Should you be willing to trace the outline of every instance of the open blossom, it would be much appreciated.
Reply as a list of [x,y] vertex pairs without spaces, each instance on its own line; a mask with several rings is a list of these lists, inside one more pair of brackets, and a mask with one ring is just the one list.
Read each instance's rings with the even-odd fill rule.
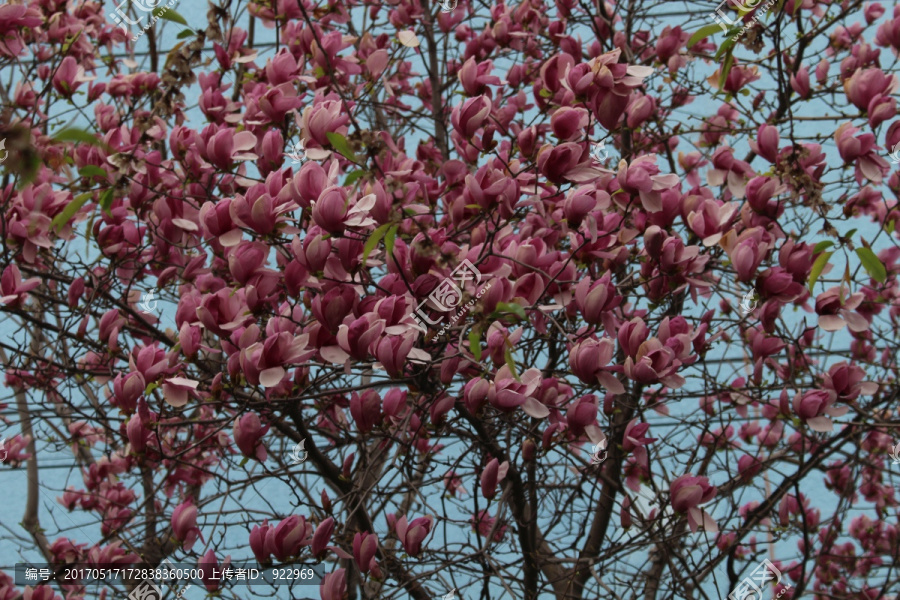
[[408,523],[406,516],[402,516],[395,522],[395,529],[400,540],[408,555],[415,557],[421,552],[423,542],[430,534],[433,523],[433,517],[429,516],[417,518]]
[[802,393],[798,393],[793,400],[794,413],[815,431],[826,432],[833,430],[834,424],[830,417],[837,417],[846,414],[850,408],[846,406],[833,406],[837,399],[836,393],[831,390],[818,389]]
[[818,324],[824,331],[838,331],[847,325],[851,331],[858,332],[866,331],[869,327],[869,322],[856,311],[864,299],[864,294],[856,293],[847,295],[843,293],[840,287],[834,287],[816,297],[815,309],[818,316]]
[[717,487],[710,485],[707,477],[699,477],[688,474],[675,478],[670,487],[671,504],[675,511],[682,514],[687,513],[690,528],[693,533],[701,528],[707,531],[717,532],[718,528],[714,520],[700,506],[710,501],[716,495]]

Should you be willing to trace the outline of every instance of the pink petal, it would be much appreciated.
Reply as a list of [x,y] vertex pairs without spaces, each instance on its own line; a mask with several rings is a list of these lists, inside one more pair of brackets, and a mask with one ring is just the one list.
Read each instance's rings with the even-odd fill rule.
[[820,432],[828,432],[833,431],[834,425],[830,418],[823,416],[818,416],[809,419],[805,422],[815,431]]
[[622,383],[614,376],[610,373],[602,370],[597,376],[598,382],[606,388],[606,389],[615,394],[625,394],[625,389]]
[[846,323],[839,315],[820,315],[818,318],[818,324],[823,330],[831,332],[840,330],[845,327]]
[[409,47],[418,47],[420,44],[418,39],[415,33],[411,30],[405,30],[398,32],[398,38],[402,45]]
[[335,364],[344,364],[350,357],[350,355],[338,346],[328,346],[320,349],[319,352],[323,359]]
[[285,369],[279,366],[264,370],[260,374],[260,382],[264,387],[268,388],[277,386],[282,380],[286,374]]
[[550,413],[549,409],[544,405],[532,397],[527,397],[522,407],[525,413],[534,418],[546,418]]

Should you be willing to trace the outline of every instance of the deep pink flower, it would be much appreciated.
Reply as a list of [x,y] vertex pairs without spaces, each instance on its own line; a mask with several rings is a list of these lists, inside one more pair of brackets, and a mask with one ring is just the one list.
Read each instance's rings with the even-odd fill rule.
[[353,557],[358,567],[362,573],[368,573],[375,562],[375,558],[378,548],[378,539],[376,535],[371,533],[356,533],[353,540]]
[[322,579],[320,586],[320,592],[321,600],[344,600],[347,590],[346,571],[342,567],[333,572],[325,575]]
[[407,516],[402,516],[396,521],[395,528],[396,532],[408,555],[415,557],[419,555],[421,551],[423,542],[430,534],[433,523],[433,517],[429,516],[417,518],[407,524]]
[[230,555],[225,557],[224,562],[220,565],[216,556],[215,550],[210,549],[198,560],[197,567],[200,572],[200,578],[208,592],[214,592],[218,590],[220,586],[222,577],[221,574],[223,570],[229,567],[230,563]]
[[259,417],[256,413],[247,413],[235,421],[234,432],[234,436],[235,442],[244,456],[255,458],[263,463],[267,458],[267,452],[265,447],[261,441],[263,437],[268,431],[270,426],[261,424]]
[[701,525],[707,531],[718,531],[716,524],[708,514],[698,507],[708,502],[716,495],[717,487],[710,485],[707,477],[699,477],[687,474],[674,479],[670,487],[670,496],[671,504],[675,511],[683,514],[687,513],[691,530],[695,533]]
[[187,552],[192,548],[197,539],[201,537],[201,533],[196,523],[198,511],[197,507],[189,500],[178,505],[174,510],[171,517],[171,526],[176,539],[182,542],[182,549]]
[[496,494],[497,483],[505,478],[509,468],[509,464],[506,460],[502,464],[494,457],[487,465],[483,471],[481,477],[481,485],[482,495],[488,499],[492,499]]

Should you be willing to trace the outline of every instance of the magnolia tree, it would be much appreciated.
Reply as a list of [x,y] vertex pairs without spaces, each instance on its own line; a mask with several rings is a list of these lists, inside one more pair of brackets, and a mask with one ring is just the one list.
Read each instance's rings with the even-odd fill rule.
[[[499,3],[232,1],[219,5],[18,0],[0,7],[3,153],[0,359],[5,375],[3,469],[12,514],[4,509],[0,600],[111,597],[141,589],[134,576],[18,581],[11,565],[26,561],[51,568],[181,564],[206,568],[184,596],[367,598],[726,598],[889,598],[898,587],[898,511],[891,464],[898,416],[897,360],[900,121],[896,108],[900,8],[853,0],[711,3],[538,1]],[[260,567],[316,565],[316,588],[275,581],[264,592],[210,572],[242,561]]]

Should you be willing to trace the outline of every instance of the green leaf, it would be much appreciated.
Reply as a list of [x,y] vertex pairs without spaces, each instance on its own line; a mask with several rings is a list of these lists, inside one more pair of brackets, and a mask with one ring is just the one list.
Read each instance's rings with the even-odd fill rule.
[[886,268],[870,248],[862,247],[855,250],[864,268],[873,279],[880,283],[884,283],[887,276]]
[[794,7],[794,14],[796,15],[803,1],[804,0],[795,0]]
[[189,27],[187,20],[181,15],[173,9],[164,7],[159,7],[153,11],[154,16],[162,19],[171,21]]
[[363,170],[355,170],[348,174],[343,185],[346,186],[352,185],[354,183],[359,179],[367,173]]
[[733,65],[734,59],[733,54],[729,53],[723,65],[721,75],[720,75],[718,87],[720,91],[723,90],[728,75]]
[[314,69],[313,74],[318,78],[324,77],[325,73],[324,69],[320,66],[318,66]]
[[104,212],[109,215],[111,214],[111,208],[114,198],[113,193],[113,189],[111,188],[104,192],[100,199],[99,204]]
[[385,236],[385,244],[387,256],[392,256],[396,236],[399,226],[395,224],[390,228]]
[[708,37],[722,29],[718,24],[710,24],[702,27],[690,37],[687,44],[688,49],[704,38]]
[[80,195],[73,199],[52,221],[52,226],[57,231],[68,223],[82,206],[92,197],[93,193],[91,191]]
[[501,302],[497,304],[497,310],[500,312],[510,313],[514,314],[524,320],[528,318],[523,307],[516,303],[507,303]]
[[480,341],[481,336],[478,327],[473,327],[470,331],[468,337],[471,352],[476,361],[481,361],[482,349]]
[[885,226],[885,231],[889,234],[893,234],[895,230],[896,226],[896,220],[890,220]]
[[516,381],[521,381],[517,373],[514,358],[513,358],[511,349],[507,347],[505,350],[505,360],[506,364],[509,368],[511,373]]
[[813,287],[819,277],[827,264],[829,259],[833,252],[823,252],[814,262],[810,274],[808,282],[808,288],[811,294],[813,293]]
[[187,29],[181,32],[177,35],[177,39],[185,39],[192,36],[195,36],[196,34],[193,30]]
[[88,165],[79,169],[79,173],[82,177],[89,178],[87,177],[97,176],[105,178],[108,176],[107,172],[103,169],[99,167],[92,165]]
[[546,98],[550,98],[554,95],[553,94],[550,90],[546,89],[541,89],[538,93],[541,97]]
[[848,238],[846,239],[851,239],[853,236],[857,231],[857,229],[853,228],[855,229],[851,229],[844,237]]
[[375,229],[364,244],[363,252],[362,265],[365,265],[369,254],[378,244],[384,236],[387,231],[391,226],[391,223],[386,223]]
[[65,142],[78,142],[96,146],[103,148],[108,148],[104,142],[88,131],[76,128],[67,128],[58,132],[52,136],[53,140]]
[[[731,53],[732,50],[737,43],[737,42],[733,40],[734,35],[729,35],[726,40],[722,42],[717,51],[714,57],[715,61],[719,61],[723,55],[727,53]],[[734,32],[736,34],[739,30],[739,29]]]
[[243,457],[243,458],[239,464],[239,466],[244,467],[242,466],[246,465],[249,460],[249,457]]
[[813,253],[816,254],[830,247],[834,246],[834,242],[829,240],[825,240],[816,244],[813,249]]
[[325,134],[331,144],[342,156],[355,163],[359,162],[345,137],[339,133],[329,132]]

